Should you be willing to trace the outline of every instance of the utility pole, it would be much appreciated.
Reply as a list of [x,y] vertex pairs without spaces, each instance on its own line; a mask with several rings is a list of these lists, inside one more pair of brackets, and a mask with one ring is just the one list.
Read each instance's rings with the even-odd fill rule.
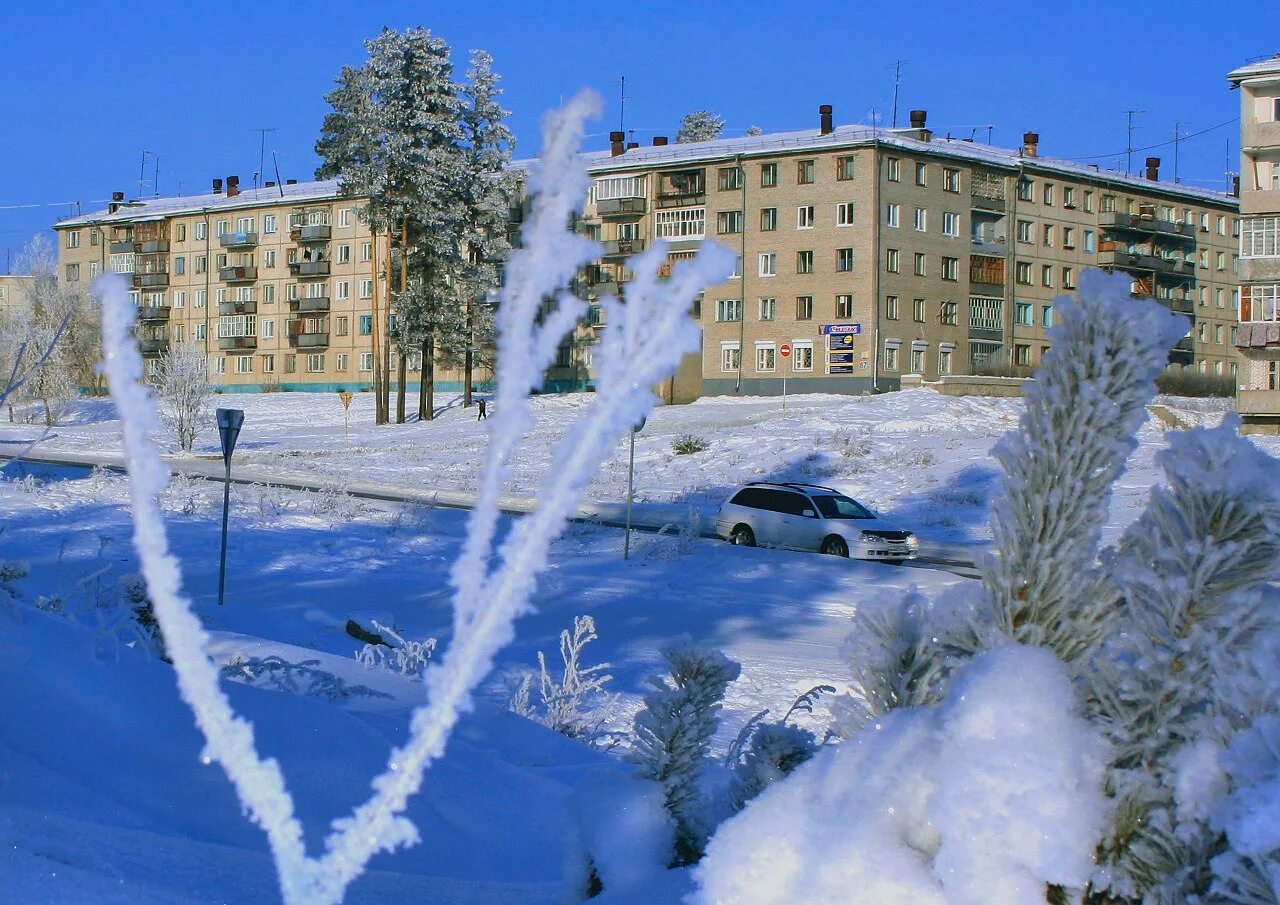
[[1179,121],[1175,123],[1173,138],[1174,160],[1174,165],[1173,170],[1174,176],[1173,180],[1175,184],[1180,182],[1179,175],[1179,147],[1181,139],[1181,126],[1185,124]]
[[1134,127],[1134,116],[1148,111],[1142,110],[1126,110],[1125,113],[1127,117],[1127,135],[1126,158],[1126,175],[1130,175],[1132,171],[1132,157],[1133,145],[1132,138]]
[[899,60],[895,62],[895,66],[893,102],[892,121],[892,127],[896,129],[897,123],[897,117],[899,90],[901,75],[901,65],[903,61]]
[[260,156],[259,165],[255,174],[255,189],[258,188],[262,179],[265,156],[265,135],[269,132],[277,131],[275,128],[258,128],[253,130],[260,132]]

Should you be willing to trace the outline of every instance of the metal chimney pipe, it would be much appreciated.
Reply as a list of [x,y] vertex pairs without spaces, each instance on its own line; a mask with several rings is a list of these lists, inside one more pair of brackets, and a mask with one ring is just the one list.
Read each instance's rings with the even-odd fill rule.
[[827,135],[833,133],[833,109],[831,104],[824,104],[819,107],[820,121],[820,135]]
[[621,156],[625,151],[625,133],[621,131],[611,131],[609,135],[611,156]]
[[1159,167],[1162,159],[1156,157],[1147,157],[1145,160],[1146,179],[1150,181],[1158,181],[1159,177]]
[[1040,137],[1036,132],[1025,132],[1023,138],[1023,142],[1022,155],[1025,157],[1034,158],[1038,157],[1038,145]]

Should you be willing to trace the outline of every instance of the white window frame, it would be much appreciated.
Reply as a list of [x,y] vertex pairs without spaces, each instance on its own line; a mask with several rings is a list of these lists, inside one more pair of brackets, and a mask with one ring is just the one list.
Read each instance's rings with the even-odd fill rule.
[[715,318],[716,322],[733,323],[739,322],[742,318],[742,299],[718,299],[716,303]]
[[777,371],[777,344],[773,341],[756,341],[754,345],[755,353],[755,369],[757,373],[772,373]]
[[777,252],[768,252],[766,253],[760,253],[758,259],[758,276],[764,278],[769,277],[773,277],[777,275]]
[[705,237],[706,221],[706,206],[700,207],[678,208],[654,211],[654,235],[656,239],[678,240],[701,239]]
[[725,372],[739,373],[741,369],[741,348],[739,342],[720,342],[720,371]]
[[253,356],[247,355],[245,356],[235,356],[235,365],[234,372],[237,374],[247,374],[252,373],[252,366]]
[[776,321],[776,297],[765,297],[758,300],[759,305],[758,310],[758,320],[764,322]]
[[815,225],[815,205],[801,205],[797,207],[796,229],[801,230],[813,229]]
[[811,372],[813,368],[813,342],[806,340],[792,340],[792,346],[791,363],[793,372]]
[[854,225],[856,216],[856,202],[849,201],[847,202],[841,202],[836,205],[836,227],[846,227]]
[[900,205],[897,203],[887,203],[886,208],[886,226],[892,228],[899,228],[900,218]]

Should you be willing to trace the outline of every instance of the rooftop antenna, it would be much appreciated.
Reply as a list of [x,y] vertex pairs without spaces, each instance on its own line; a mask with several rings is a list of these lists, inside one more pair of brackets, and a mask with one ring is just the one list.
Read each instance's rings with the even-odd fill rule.
[[269,132],[278,131],[274,128],[258,128],[253,130],[260,132],[260,155],[259,166],[255,175],[255,189],[258,188],[263,170],[265,150],[265,135]]
[[157,155],[153,155],[155,160],[154,175],[154,197],[159,197],[160,193],[159,188],[160,159]]
[[901,74],[901,68],[902,60],[896,60],[895,65],[893,103],[892,124],[893,129],[897,127],[897,116],[899,89]]
[[624,125],[625,105],[626,98],[625,89],[625,75],[620,76],[620,102],[619,125],[619,131],[625,131]]
[[280,173],[278,165],[277,153],[273,149],[273,162],[276,178],[276,182],[281,199],[284,197],[284,193],[283,189],[284,185],[283,181],[280,177]]
[[1134,116],[1148,112],[1144,110],[1126,110],[1125,113],[1127,117],[1127,133],[1128,137],[1126,151],[1126,175],[1130,175],[1132,171],[1132,153],[1133,149],[1132,138],[1134,127]]
[[141,155],[139,183],[138,198],[143,196],[145,180],[145,163],[147,155],[153,153],[146,149],[142,149]]
[[988,141],[987,143],[989,146],[993,144],[993,136],[994,124],[988,124],[986,128],[988,132]]
[[1182,137],[1181,128],[1184,124],[1180,121],[1175,122],[1173,139],[1174,159],[1174,184],[1181,182],[1178,174],[1179,168],[1179,148]]

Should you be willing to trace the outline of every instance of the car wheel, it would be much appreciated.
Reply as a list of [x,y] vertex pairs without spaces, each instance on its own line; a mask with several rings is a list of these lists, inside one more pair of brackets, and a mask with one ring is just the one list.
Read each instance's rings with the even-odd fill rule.
[[756,545],[756,540],[753,530],[748,526],[744,524],[740,524],[733,529],[730,535],[730,543],[740,546],[747,546],[752,547]]
[[832,535],[823,540],[820,550],[822,554],[831,555],[848,558],[848,547],[846,541],[842,538],[838,536]]

